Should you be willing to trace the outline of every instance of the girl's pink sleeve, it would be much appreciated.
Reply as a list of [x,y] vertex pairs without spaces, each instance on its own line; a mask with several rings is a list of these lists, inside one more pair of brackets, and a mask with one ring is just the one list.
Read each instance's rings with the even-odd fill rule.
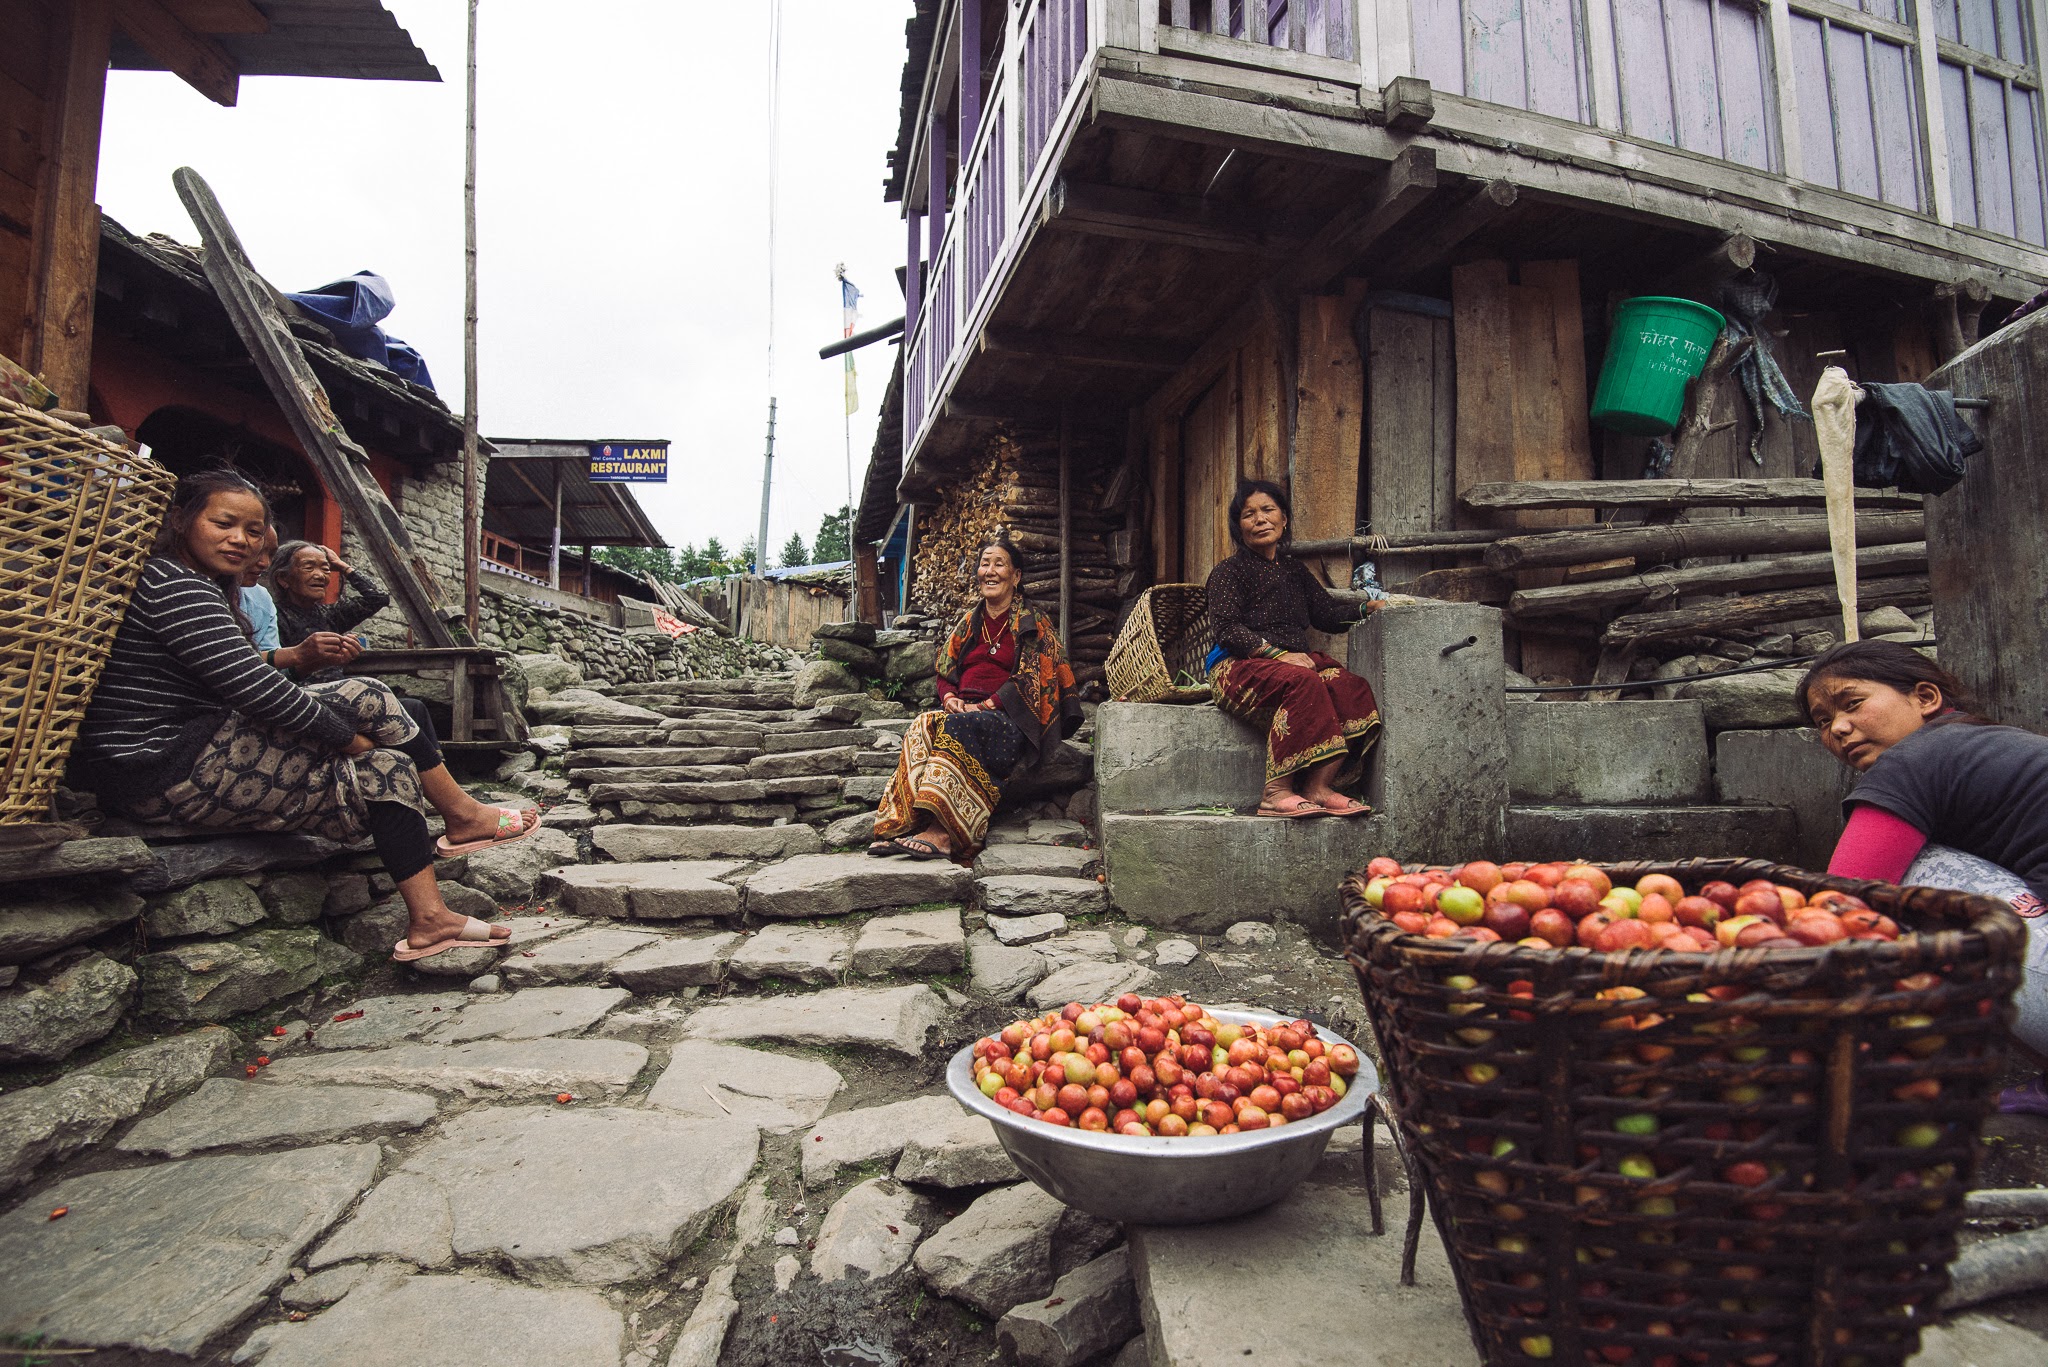
[[1903,819],[1874,805],[1855,804],[1826,871],[1837,876],[1898,883],[1928,840],[1925,834]]

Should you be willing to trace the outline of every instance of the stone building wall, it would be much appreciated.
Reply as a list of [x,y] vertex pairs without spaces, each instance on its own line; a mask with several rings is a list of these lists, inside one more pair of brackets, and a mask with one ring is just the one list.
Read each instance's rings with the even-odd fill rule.
[[[463,535],[461,461],[454,460],[407,470],[397,481],[396,501],[400,519],[417,551],[437,579],[445,600],[459,603],[463,590]],[[357,629],[369,637],[373,647],[398,648],[407,645],[407,626],[402,614],[394,604]],[[381,581],[385,578],[354,528],[344,528],[342,556],[352,567],[363,568]]]

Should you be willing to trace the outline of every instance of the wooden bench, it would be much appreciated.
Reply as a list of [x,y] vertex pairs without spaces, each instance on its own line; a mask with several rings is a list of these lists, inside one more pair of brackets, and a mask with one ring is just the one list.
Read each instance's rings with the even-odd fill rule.
[[484,648],[446,647],[366,650],[346,667],[352,675],[379,675],[402,674],[429,677],[447,676],[452,717],[451,734],[441,739],[441,748],[448,753],[505,752],[521,746],[529,734],[523,717],[504,692],[499,652]]

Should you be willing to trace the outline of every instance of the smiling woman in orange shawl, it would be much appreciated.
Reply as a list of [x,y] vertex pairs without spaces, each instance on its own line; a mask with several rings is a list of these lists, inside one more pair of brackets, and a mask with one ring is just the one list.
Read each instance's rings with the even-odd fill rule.
[[1073,674],[1051,622],[1020,598],[1021,568],[1015,548],[1000,536],[982,545],[976,574],[982,600],[959,621],[938,656],[936,670],[941,709],[919,715],[906,732],[901,758],[880,805],[870,855],[971,862],[979,850],[1006,780],[1024,769],[1040,767],[1082,720]]

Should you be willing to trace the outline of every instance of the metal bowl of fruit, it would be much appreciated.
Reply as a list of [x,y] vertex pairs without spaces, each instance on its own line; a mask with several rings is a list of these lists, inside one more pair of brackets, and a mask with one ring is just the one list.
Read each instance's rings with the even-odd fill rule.
[[[984,1093],[975,1078],[975,1044],[961,1048],[949,1062],[946,1081],[954,1097],[992,1122],[1006,1152],[1029,1179],[1065,1203],[1114,1222],[1160,1225],[1200,1224],[1257,1210],[1278,1201],[1313,1171],[1336,1129],[1359,1120],[1378,1079],[1372,1063],[1347,1040],[1317,1026],[1315,1036],[1330,1053],[1342,1046],[1356,1058],[1357,1071],[1335,1103],[1300,1120],[1238,1133],[1151,1135],[1114,1133],[1026,1117]],[[1291,1024],[1278,1015],[1210,1009],[1206,1014],[1223,1025],[1278,1030]]]

